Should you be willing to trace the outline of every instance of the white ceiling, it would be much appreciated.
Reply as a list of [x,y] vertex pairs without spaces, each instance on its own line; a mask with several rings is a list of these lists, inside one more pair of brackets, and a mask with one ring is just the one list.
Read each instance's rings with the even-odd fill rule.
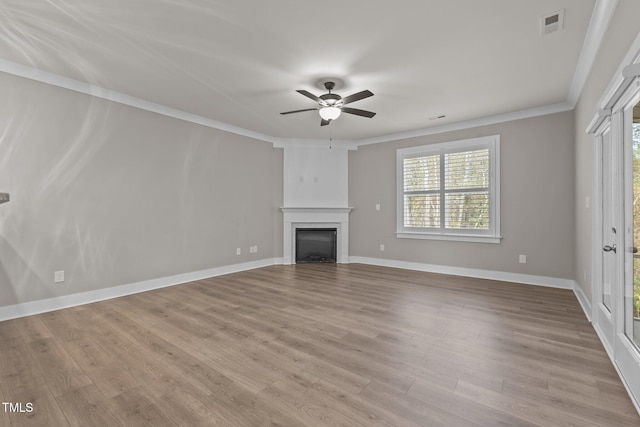
[[[327,138],[359,140],[563,103],[568,100],[596,0],[325,0],[321,2],[308,0],[3,0],[0,4],[0,57],[5,63],[20,64],[243,129],[276,138]],[[318,95],[325,92],[314,85],[322,77],[339,77],[346,85],[336,92],[344,96],[369,88],[376,96],[349,105],[378,113],[372,120],[345,114],[329,126],[319,127],[320,119],[315,111],[283,116],[278,112],[314,107],[314,102],[294,91],[302,88]],[[564,9],[564,31],[540,36],[540,16]],[[444,119],[429,121],[429,117],[447,115]]]

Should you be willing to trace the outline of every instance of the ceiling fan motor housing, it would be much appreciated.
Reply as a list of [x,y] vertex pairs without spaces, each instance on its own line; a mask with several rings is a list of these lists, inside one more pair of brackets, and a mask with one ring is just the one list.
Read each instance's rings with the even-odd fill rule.
[[338,101],[342,99],[339,95],[330,93],[322,95],[319,98],[324,101],[328,105],[337,105]]

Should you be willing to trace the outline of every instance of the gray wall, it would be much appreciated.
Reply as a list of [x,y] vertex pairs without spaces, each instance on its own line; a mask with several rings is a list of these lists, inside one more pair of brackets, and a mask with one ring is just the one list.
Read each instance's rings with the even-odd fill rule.
[[[351,214],[350,233],[350,255],[458,267],[571,279],[574,273],[574,194],[573,111],[555,114],[469,129],[360,147],[357,151],[349,152],[349,204],[355,208]],[[500,244],[403,239],[396,239],[396,149],[401,148],[485,136],[495,134],[501,135],[501,230],[503,238]],[[518,263],[518,254],[527,255],[527,264]],[[374,210],[377,203],[381,203],[381,211]],[[379,250],[379,244],[385,244],[385,252]]]
[[[5,74],[0,74],[0,90],[3,99],[0,108],[0,192],[11,192],[11,201],[0,206],[0,307],[9,305],[267,258],[280,257],[282,249],[282,217],[278,208],[282,203],[282,150],[272,148],[271,144],[185,122]],[[65,270],[65,283],[53,284],[55,270]],[[258,254],[249,254],[250,245],[258,245]],[[243,255],[236,256],[236,247],[242,247]]]
[[576,171],[575,180],[576,184],[575,207],[576,216],[575,220],[576,228],[575,252],[576,252],[575,278],[589,300],[592,298],[591,275],[592,204],[586,209],[585,198],[592,195],[593,164],[593,136],[587,135],[585,131],[595,112],[597,103],[602,95],[637,35],[640,33],[640,1],[634,0],[619,0],[618,4],[604,40],[598,52],[594,65],[579,99],[575,111],[575,157]]

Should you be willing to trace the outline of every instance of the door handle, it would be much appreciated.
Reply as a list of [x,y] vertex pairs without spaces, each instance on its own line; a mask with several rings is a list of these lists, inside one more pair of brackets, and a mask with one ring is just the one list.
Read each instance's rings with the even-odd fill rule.
[[611,246],[607,245],[604,246],[603,249],[605,252],[609,252],[614,251],[612,252],[617,253],[617,249],[615,244]]

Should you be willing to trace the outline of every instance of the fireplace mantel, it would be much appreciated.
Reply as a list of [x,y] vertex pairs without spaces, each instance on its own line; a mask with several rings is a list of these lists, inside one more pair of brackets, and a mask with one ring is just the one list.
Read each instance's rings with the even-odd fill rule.
[[280,209],[285,213],[309,213],[316,214],[314,213],[327,214],[335,213],[338,214],[344,213],[348,214],[354,208],[350,207],[281,207]]
[[295,263],[295,232],[297,228],[337,228],[337,263],[349,263],[349,214],[353,208],[351,207],[281,207],[284,219],[283,234],[283,264],[290,264]]

